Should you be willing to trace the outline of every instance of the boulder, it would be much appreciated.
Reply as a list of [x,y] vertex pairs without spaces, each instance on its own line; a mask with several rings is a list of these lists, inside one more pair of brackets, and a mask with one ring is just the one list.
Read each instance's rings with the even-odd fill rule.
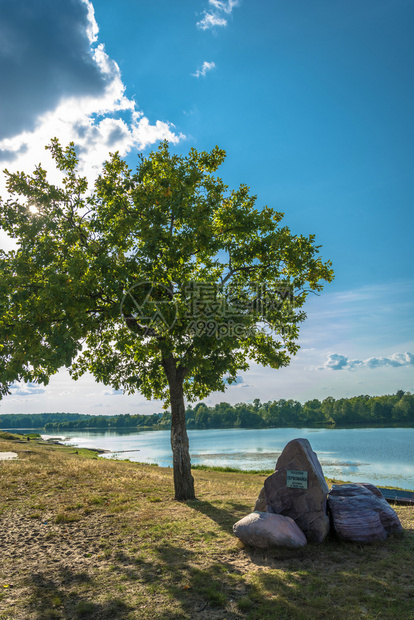
[[262,487],[262,488],[257,499],[254,507],[254,511],[265,512],[266,512],[266,501],[264,487]]
[[285,447],[276,464],[275,472],[264,481],[264,493],[267,512],[278,514],[292,518],[305,535],[309,542],[322,542],[330,531],[330,522],[327,512],[327,497],[329,490],[324,477],[321,466],[307,439],[300,438],[290,441]]
[[303,533],[292,519],[278,514],[271,514],[267,512],[263,512],[255,511],[238,521],[233,527],[233,532],[244,544],[265,549],[271,547],[278,546],[292,548],[298,548],[306,545],[307,541]]
[[381,503],[382,509],[380,513],[381,521],[388,534],[401,534],[403,529],[401,523],[397,514],[384,497],[379,489],[370,483],[357,483],[357,484],[366,488],[372,492],[378,499]]
[[337,536],[342,540],[363,543],[385,540],[389,534],[402,532],[402,526],[396,513],[374,485],[367,483],[354,483],[356,484],[333,485],[328,497],[328,504],[333,528]]

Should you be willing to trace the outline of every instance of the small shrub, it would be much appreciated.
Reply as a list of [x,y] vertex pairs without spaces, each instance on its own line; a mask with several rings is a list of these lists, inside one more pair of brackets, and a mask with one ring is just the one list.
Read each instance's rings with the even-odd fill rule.
[[7,440],[16,440],[21,439],[21,436],[7,432],[3,431],[0,431],[0,439]]

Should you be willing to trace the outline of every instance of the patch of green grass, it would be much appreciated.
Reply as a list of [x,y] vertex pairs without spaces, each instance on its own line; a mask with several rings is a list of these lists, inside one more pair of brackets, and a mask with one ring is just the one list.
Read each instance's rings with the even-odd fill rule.
[[16,434],[5,431],[0,431],[0,440],[21,440],[23,436]]
[[88,499],[88,503],[92,505],[104,505],[108,500],[108,498],[104,496],[93,496],[89,498]]
[[238,608],[242,611],[247,611],[251,610],[254,606],[254,602],[247,596],[241,596],[237,602]]
[[67,505],[65,510],[72,511],[78,510],[84,508],[84,504],[80,502],[79,502],[75,505]]
[[46,506],[46,504],[42,503],[36,503],[32,505],[32,508],[36,510],[44,510]]
[[54,520],[55,524],[67,523],[76,522],[80,520],[80,516],[64,513],[60,513],[58,514],[57,514]]
[[96,610],[96,606],[94,603],[86,601],[80,601],[76,606],[74,611],[75,615],[75,617],[80,618],[87,618],[91,616],[95,611]]
[[217,606],[222,606],[224,607],[227,601],[227,597],[224,593],[217,590],[215,586],[211,586],[202,590],[205,597],[212,605]]
[[58,607],[62,606],[62,599],[60,596],[56,595],[55,595],[51,597],[51,603],[54,607]]

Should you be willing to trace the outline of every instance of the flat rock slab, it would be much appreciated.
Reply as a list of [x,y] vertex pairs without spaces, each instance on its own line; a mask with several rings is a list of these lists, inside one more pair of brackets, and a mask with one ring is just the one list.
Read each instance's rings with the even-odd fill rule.
[[233,527],[233,532],[244,544],[261,548],[267,548],[276,546],[292,548],[298,548],[306,545],[307,541],[303,533],[292,519],[278,514],[273,514],[266,512],[255,511],[237,522]]
[[374,485],[367,483],[354,483],[356,484],[333,485],[328,497],[328,504],[331,515],[333,528],[337,536],[343,540],[361,543],[368,543],[385,540],[389,534],[402,532],[402,526],[396,513],[383,497],[381,493]]
[[[276,464],[275,472],[264,481],[264,491],[259,496],[255,506],[263,508],[265,503],[267,512],[278,514],[292,518],[305,535],[309,542],[322,542],[330,531],[330,521],[327,512],[327,497],[329,490],[325,480],[321,466],[307,439],[300,438],[291,441],[285,447]],[[307,473],[306,488],[293,488],[287,485],[294,479],[288,477],[288,473],[294,471]]]
[[18,458],[18,454],[14,452],[0,452],[0,460],[9,460],[16,459]]

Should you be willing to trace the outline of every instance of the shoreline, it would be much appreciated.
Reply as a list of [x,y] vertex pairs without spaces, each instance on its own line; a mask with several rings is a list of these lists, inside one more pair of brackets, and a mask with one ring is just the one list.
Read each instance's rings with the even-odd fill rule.
[[[37,443],[41,445],[56,445],[64,447],[80,448],[81,447],[71,444],[66,444],[62,443],[56,439],[52,438],[54,439],[46,439],[36,440]],[[86,447],[81,449],[86,449],[92,452],[96,452],[98,454],[107,454],[113,453],[113,451],[104,449],[97,448],[93,448]]]
[[[82,438],[78,444],[75,438],[63,433],[59,435],[48,435],[33,437],[15,436],[14,441],[29,448],[37,442],[41,445],[63,449],[80,454],[84,451],[97,458],[120,460],[129,460],[164,467],[171,468],[172,464],[171,459],[166,457],[157,458],[156,454],[152,454],[151,450],[132,448],[131,441],[121,441],[109,442],[108,448],[101,448],[97,437],[91,443],[96,443],[93,447],[83,444],[89,442]],[[347,481],[352,483],[361,482],[369,482],[378,487],[414,492],[414,488],[410,474],[404,475],[393,475],[389,472],[376,472],[373,468],[375,459],[366,463],[360,463],[354,460],[335,461],[325,458],[322,462],[324,473],[327,478]],[[218,454],[204,454],[198,454],[200,446],[195,443],[191,452],[192,469],[205,469],[213,471],[231,471],[237,473],[250,474],[254,473],[267,474],[274,470],[275,464],[278,457],[277,450],[271,450],[273,459],[261,459],[263,449],[253,455],[243,446],[240,453],[234,455]],[[197,432],[199,444],[204,443],[203,437],[204,433]],[[226,433],[230,432],[233,437],[234,429],[220,429]],[[132,442],[132,445],[140,445],[140,441]],[[148,444],[149,440],[145,440],[144,447]],[[362,466],[367,465],[367,472]],[[98,431],[97,435],[105,436]],[[140,455],[132,453],[140,451]],[[108,443],[104,438],[103,443]],[[166,441],[164,437],[162,444]],[[352,468],[354,465],[355,473]]]
[[[98,448],[90,447],[84,447],[84,449],[100,454],[113,454],[135,452],[139,452],[139,449],[123,450],[110,450]],[[47,439],[37,440],[37,443],[41,445],[50,444],[66,447],[80,448],[81,447],[70,443],[66,444],[62,443],[59,439],[53,437]],[[67,440],[70,440],[70,437],[68,437]]]
[[[355,429],[360,430],[367,429],[410,428],[414,428],[414,420],[403,421],[385,422],[355,422],[347,424],[310,423],[306,424],[292,424],[257,426],[231,426],[227,427],[213,426],[206,428],[187,426],[187,432],[191,431],[234,430],[261,430],[294,428],[299,430],[304,429],[347,430]],[[126,431],[130,432],[167,431],[171,431],[171,426],[162,427],[152,426],[136,426],[132,425],[118,428],[115,426],[91,426],[68,428],[62,429],[62,431],[73,432],[95,431],[98,432],[111,432]],[[11,427],[0,428],[0,431],[9,432],[20,434],[40,433],[47,434],[43,431],[50,430],[43,427],[23,427],[21,428]],[[52,429],[59,433],[61,429]],[[55,437],[56,435],[50,436]]]

